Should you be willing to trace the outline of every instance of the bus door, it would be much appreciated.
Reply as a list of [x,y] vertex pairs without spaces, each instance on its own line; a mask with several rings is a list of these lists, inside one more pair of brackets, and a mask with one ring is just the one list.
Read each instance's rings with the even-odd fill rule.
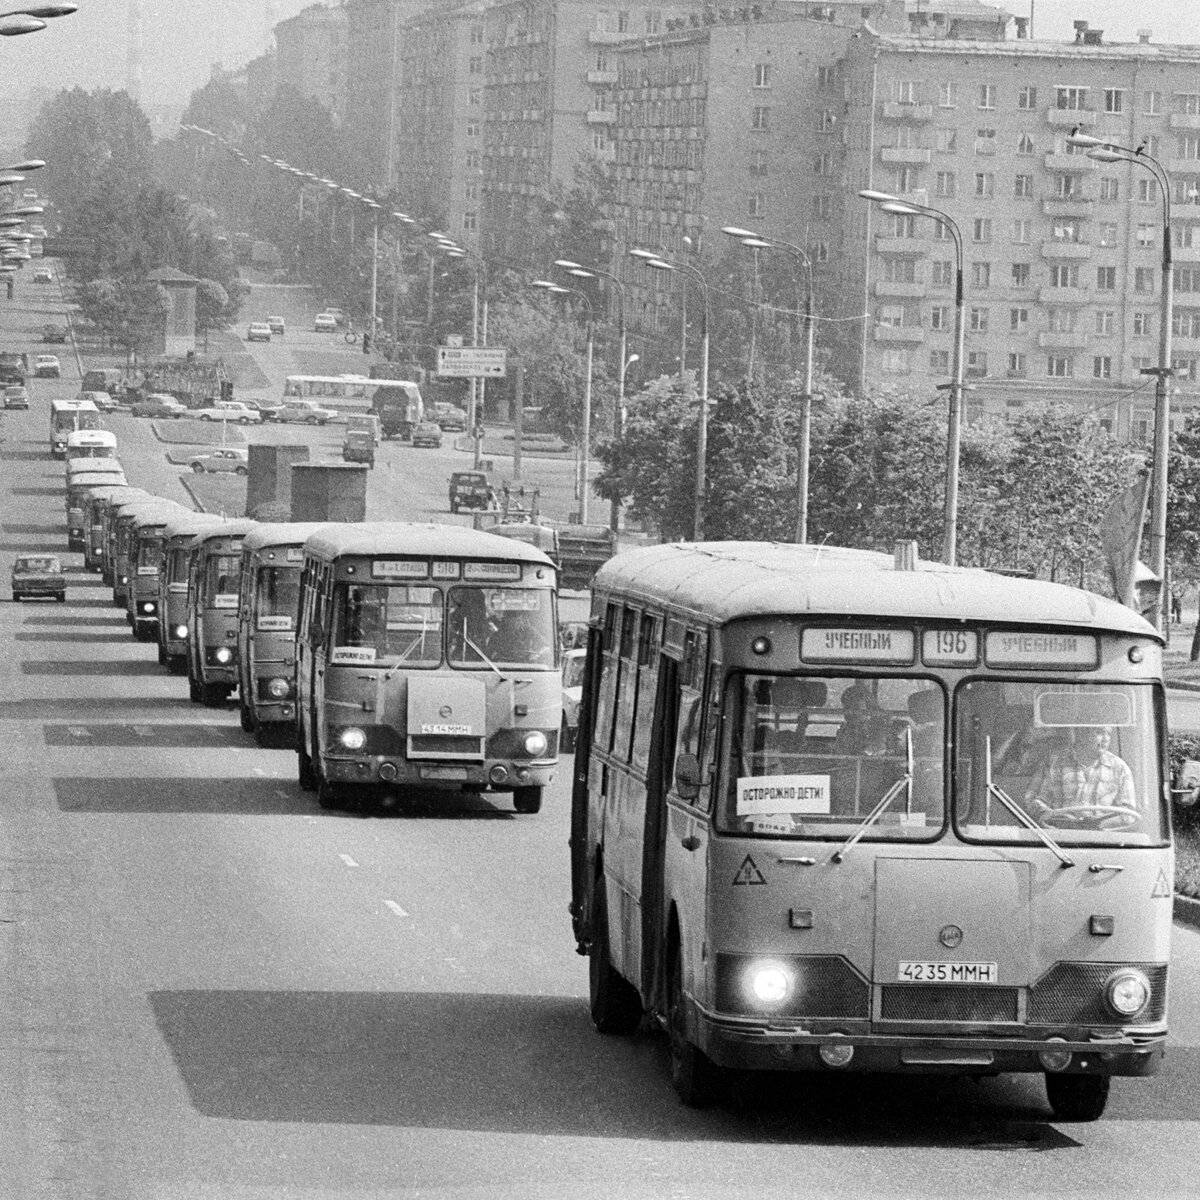
[[594,721],[602,666],[603,630],[591,626],[588,630],[587,660],[581,696],[575,747],[569,844],[572,881],[572,901],[571,910],[575,935],[582,948],[590,937],[591,923],[590,903],[595,864],[589,845],[588,830],[592,822],[590,796],[588,784]]

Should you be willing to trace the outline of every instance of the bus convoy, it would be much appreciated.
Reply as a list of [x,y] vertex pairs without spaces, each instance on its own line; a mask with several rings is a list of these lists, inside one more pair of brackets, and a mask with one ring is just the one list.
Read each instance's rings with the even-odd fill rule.
[[[707,1103],[734,1069],[745,1072],[1039,1073],[1057,1118],[1094,1121],[1104,1113],[1112,1077],[1156,1074],[1165,1052],[1173,868],[1161,636],[1134,611],[1076,588],[921,562],[914,555],[746,542],[655,546],[615,556],[595,574],[571,778],[570,911],[576,949],[588,958],[591,1022],[606,1036],[659,1026],[667,1037],[672,1083],[686,1105]],[[73,488],[81,520],[70,536],[167,671],[187,675],[191,701],[218,707],[236,692],[242,728],[261,745],[295,749],[298,782],[324,808],[388,808],[413,790],[509,795],[517,813],[536,814],[558,767],[562,706],[556,568],[538,547],[459,526],[406,523],[293,524],[210,517],[99,474]]]

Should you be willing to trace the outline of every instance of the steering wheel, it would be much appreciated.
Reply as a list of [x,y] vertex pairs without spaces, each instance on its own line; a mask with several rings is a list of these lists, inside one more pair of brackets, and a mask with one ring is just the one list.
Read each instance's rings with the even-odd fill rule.
[[1094,824],[1098,827],[1107,829],[1122,830],[1130,828],[1141,822],[1141,815],[1137,810],[1119,805],[1093,804],[1079,804],[1052,810],[1042,816],[1043,824],[1055,827],[1068,828],[1083,824]]

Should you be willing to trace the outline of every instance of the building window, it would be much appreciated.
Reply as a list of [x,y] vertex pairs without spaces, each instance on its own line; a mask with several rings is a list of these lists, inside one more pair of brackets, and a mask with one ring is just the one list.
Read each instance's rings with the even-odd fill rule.
[[769,159],[767,150],[758,149],[751,151],[751,157],[749,165],[749,174],[753,177],[762,177],[768,175],[768,165]]
[[969,327],[972,332],[981,333],[987,333],[989,321],[988,322],[989,310],[986,308],[973,306],[970,310],[969,319],[970,322]]
[[930,326],[931,330],[940,331],[946,331],[949,327],[949,310],[947,306],[943,305],[935,305],[930,310]]
[[888,214],[890,218],[890,236],[897,238],[914,238],[916,234],[916,220],[914,214],[901,214]]
[[1112,374],[1112,361],[1110,356],[1095,356],[1093,359],[1093,377],[1099,379],[1110,379]]
[[1101,202],[1114,203],[1119,201],[1120,195],[1119,179],[1111,177],[1102,177],[1099,186],[1099,198]]
[[919,190],[920,182],[920,173],[917,168],[905,166],[896,168],[894,176],[894,191],[901,194]]
[[478,200],[479,184],[476,182],[468,182],[464,188],[464,200],[471,202]]
[[1023,352],[1011,351],[1008,356],[1008,376],[1023,377],[1026,375],[1026,356]]
[[1082,242],[1081,229],[1081,221],[1077,218],[1055,218],[1052,224],[1052,236],[1054,241],[1076,243]]
[[929,362],[930,366],[930,373],[939,375],[944,374],[949,374],[950,370],[950,352],[947,350],[931,350]]
[[1033,195],[1033,176],[1028,174],[1019,174],[1015,176],[1014,187],[1014,196],[1018,198],[1031,198]]
[[814,173],[820,176],[828,177],[833,175],[834,171],[834,162],[833,155],[828,152],[823,152],[817,156],[814,162]]
[[1156,229],[1154,225],[1148,224],[1138,224],[1136,231],[1136,243],[1139,248],[1153,248],[1156,241]]
[[1036,108],[1037,102],[1037,89],[1033,86],[1025,86],[1018,89],[1017,100],[1017,108],[1020,110],[1032,110]]
[[1123,112],[1123,90],[1115,88],[1106,88],[1104,91],[1104,112],[1112,114],[1118,114]]
[[948,287],[953,286],[955,278],[955,267],[953,262],[949,260],[934,260],[931,264],[931,282],[934,287]]
[[994,109],[996,106],[996,88],[994,84],[983,83],[979,85],[977,96],[977,108],[982,109]]
[[1019,218],[1013,220],[1012,227],[1012,242],[1019,244],[1030,244],[1031,240],[1032,221],[1027,218]]
[[1200,157],[1200,135],[1194,134],[1188,134],[1177,137],[1177,150],[1176,157],[1185,160],[1194,160]]
[[881,356],[880,361],[882,372],[890,374],[907,374],[911,371],[909,351],[903,349],[888,349]]
[[1031,267],[1029,263],[1013,263],[1011,266],[1011,284],[1015,287],[1028,287],[1030,283],[1031,271]]
[[1095,330],[1097,334],[1104,335],[1110,335],[1114,332],[1115,324],[1115,312],[1112,310],[1098,310],[1095,315]]
[[1029,313],[1028,308],[1022,307],[1010,308],[1010,331],[1018,333],[1025,333],[1028,327]]
[[975,174],[975,186],[974,193],[977,198],[991,198],[994,193],[994,175],[989,172],[979,172]]
[[471,25],[469,33],[469,40],[471,45],[482,45],[484,41],[484,28],[480,25]]
[[810,250],[810,258],[815,262],[821,264],[827,263],[829,259],[829,248],[828,243],[822,240],[818,240],[811,245]]
[[1102,247],[1112,247],[1117,245],[1118,233],[1118,224],[1111,222],[1101,222],[1098,226],[1098,244]]
[[1152,314],[1145,311],[1135,311],[1133,314],[1132,331],[1134,336],[1150,336],[1152,332],[1152,323],[1151,325]]
[[837,120],[836,114],[830,109],[823,110],[819,116],[818,127],[820,132],[831,132],[836,128]]
[[1055,88],[1055,107],[1060,110],[1087,110],[1087,95],[1088,89],[1084,87],[1059,86]]
[[954,172],[938,171],[935,177],[935,194],[939,197],[955,197],[955,187],[956,177]]
[[1151,430],[1153,426],[1154,415],[1152,410],[1135,410],[1131,419],[1131,441],[1136,444],[1147,444],[1150,439]]
[[889,258],[884,260],[883,269],[883,281],[890,283],[916,283],[916,261],[910,258]]
[[480,106],[482,102],[482,89],[478,87],[473,87],[468,89],[468,106],[475,107]]
[[463,221],[462,226],[465,232],[474,232],[477,228],[477,213],[474,211],[466,211],[463,215]]
[[1018,155],[1029,156],[1036,153],[1035,146],[1033,140],[1028,133],[1022,133],[1018,141],[1017,150]]
[[754,88],[768,88],[771,84],[770,69],[772,64],[766,63],[758,63],[754,65]]
[[1151,204],[1155,202],[1157,198],[1157,183],[1155,179],[1139,179],[1137,181],[1137,202],[1144,204]]
[[919,81],[907,80],[902,80],[896,82],[897,90],[897,100],[900,105],[915,105],[919,103],[919,97],[920,85]]
[[939,107],[946,108],[957,108],[958,100],[957,82],[942,82],[939,86]]
[[975,155],[996,155],[996,131],[992,129],[977,129],[974,148]]
[[1047,375],[1051,377],[1069,377],[1073,375],[1073,361],[1071,357],[1066,355],[1050,355],[1047,361]]
[[972,283],[975,288],[982,290],[990,287],[990,272],[991,264],[987,262],[976,262],[972,264]]
[[1200,115],[1200,93],[1177,93],[1175,97],[1176,111],[1184,115]]
[[1050,286],[1054,288],[1067,289],[1073,289],[1078,287],[1078,264],[1052,264],[1049,273]]
[[972,234],[972,241],[977,244],[989,243],[992,239],[992,219],[977,217],[973,219]]
[[948,153],[955,153],[957,148],[957,130],[950,128],[941,128],[935,131],[935,144],[937,152]]
[[973,350],[967,352],[966,373],[967,377],[983,377],[987,375],[987,355],[986,351]]
[[464,165],[467,170],[479,170],[481,159],[480,152],[476,150],[467,150],[464,156]]
[[478,138],[480,131],[480,122],[476,120],[468,120],[466,123],[465,131],[467,138]]
[[1136,267],[1134,273],[1135,293],[1152,293],[1154,289],[1155,272],[1154,268],[1144,267]]
[[623,10],[617,12],[617,32],[626,33],[630,31],[630,14],[628,10]]
[[752,217],[764,215],[765,207],[764,194],[759,192],[749,194],[747,201],[747,215]]
[[878,318],[878,324],[885,327],[894,328],[900,328],[904,326],[904,306],[897,304],[888,304],[880,306]]
[[833,88],[836,84],[836,68],[832,65],[819,65],[817,71],[817,81],[818,87],[824,89]]
[[1114,266],[1102,266],[1097,268],[1096,286],[1098,291],[1116,291],[1117,268]]
[[1070,199],[1079,195],[1082,190],[1082,177],[1078,175],[1069,173],[1065,173],[1056,175],[1054,188],[1055,196],[1061,199]]
[[1060,307],[1051,307],[1048,311],[1048,323],[1050,331],[1058,333],[1074,333],[1077,327],[1078,313],[1074,308]]
[[1143,109],[1144,115],[1153,116],[1161,115],[1162,109],[1162,92],[1155,90],[1151,90],[1143,93]]
[[813,197],[813,213],[814,219],[821,220],[829,220],[831,211],[831,199],[829,195],[823,194],[818,194]]
[[770,111],[769,107],[759,106],[755,106],[752,110],[752,119],[751,126],[753,130],[760,131],[766,131],[769,127],[769,115]]
[[482,56],[471,56],[468,61],[468,73],[471,75],[479,75],[483,73],[483,63],[484,61]]
[[661,31],[661,11],[657,10],[649,10],[644,13],[644,33],[648,36],[653,36],[658,35]]

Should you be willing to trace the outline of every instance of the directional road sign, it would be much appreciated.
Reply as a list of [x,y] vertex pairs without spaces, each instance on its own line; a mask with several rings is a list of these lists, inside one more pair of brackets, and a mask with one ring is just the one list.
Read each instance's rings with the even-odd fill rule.
[[459,347],[439,346],[438,352],[437,372],[438,376],[500,378],[506,376],[506,349],[497,347]]

